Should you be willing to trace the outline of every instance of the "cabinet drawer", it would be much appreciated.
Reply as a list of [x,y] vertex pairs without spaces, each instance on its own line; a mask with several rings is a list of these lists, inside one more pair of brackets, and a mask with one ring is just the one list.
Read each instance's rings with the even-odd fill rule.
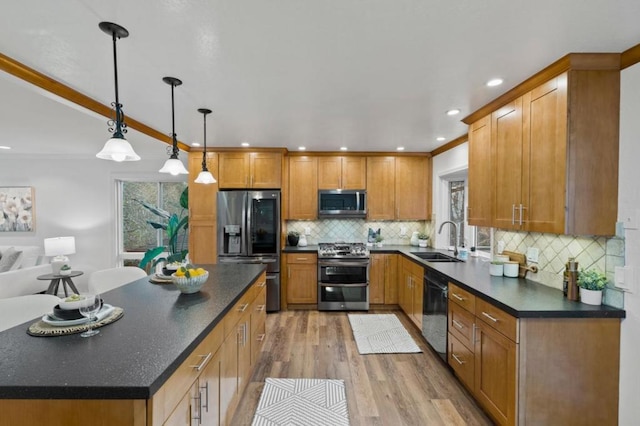
[[461,306],[465,309],[472,313],[475,313],[476,296],[452,283],[449,283],[449,291],[448,289],[449,300],[454,302]]
[[287,264],[313,264],[317,263],[317,255],[313,253],[301,253],[297,254],[287,254]]
[[453,369],[461,381],[469,390],[473,390],[474,386],[474,364],[475,366],[474,354],[453,335],[454,334],[449,333],[448,338],[448,363]]
[[237,330],[237,325],[241,318],[244,313],[249,312],[252,300],[251,295],[251,288],[241,298],[225,316],[224,319],[224,333],[225,337],[229,336],[231,333],[235,333]]
[[251,333],[253,334],[255,329],[257,329],[260,325],[266,321],[266,288],[263,288],[254,300],[251,305]]
[[474,315],[455,303],[449,303],[448,308],[448,331],[452,334],[473,353],[474,341],[474,337],[475,319]]
[[476,317],[511,340],[517,343],[519,342],[518,329],[518,320],[500,309],[480,299],[476,299]]
[[218,350],[222,343],[222,336],[223,328],[220,322],[212,331],[196,348],[178,368],[171,376],[163,386],[165,390],[163,407],[165,413],[172,413],[174,409],[182,399],[196,380],[200,373],[207,365]]

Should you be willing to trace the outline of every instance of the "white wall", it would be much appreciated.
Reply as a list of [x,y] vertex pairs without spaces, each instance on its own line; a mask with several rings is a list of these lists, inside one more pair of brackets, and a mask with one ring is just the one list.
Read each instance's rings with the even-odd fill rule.
[[441,201],[444,189],[441,184],[440,177],[458,172],[468,169],[468,141],[452,149],[433,157],[432,164],[433,171],[432,180],[432,207],[433,211],[431,216],[433,233],[431,237],[432,244],[437,248],[444,248],[448,247],[447,233],[443,229],[443,234],[438,235],[437,231],[443,219],[447,215],[446,208]]
[[[626,229],[625,234],[625,258],[626,266],[634,267],[636,291],[632,293],[626,293],[624,299],[626,318],[622,321],[621,346],[620,393],[619,424],[626,425],[636,424],[640,418],[640,406],[636,387],[640,381],[640,369],[636,363],[640,352],[640,230]],[[636,184],[640,179],[640,170],[637,165],[640,158],[640,92],[640,63],[622,71],[621,103],[619,198],[619,212],[630,209],[640,212],[640,192]]]
[[[76,254],[68,256],[72,265],[88,265],[96,269],[108,268],[116,265],[115,235],[115,180],[121,178],[146,178],[150,177],[167,179],[157,172],[165,159],[144,159],[138,162],[117,163],[93,158],[63,159],[57,158],[45,158],[26,159],[0,155],[0,186],[31,186],[35,188],[35,231],[26,233],[0,233],[0,245],[36,245],[43,247],[43,238],[63,236],[74,236],[76,240]],[[183,154],[181,160],[186,163],[187,154]],[[157,146],[161,150],[161,142]]]

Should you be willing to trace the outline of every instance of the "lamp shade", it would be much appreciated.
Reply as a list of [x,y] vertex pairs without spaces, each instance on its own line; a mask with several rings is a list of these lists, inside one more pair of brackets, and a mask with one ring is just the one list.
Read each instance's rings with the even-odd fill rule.
[[50,238],[44,239],[44,247],[46,256],[61,256],[75,253],[75,237],[58,237],[54,238]]
[[169,158],[165,163],[163,167],[158,171],[161,173],[168,173],[175,176],[181,174],[188,174],[187,170],[179,159],[175,158]]
[[125,138],[111,137],[105,144],[102,150],[96,154],[97,158],[119,162],[128,161],[137,161],[141,159],[134,151],[130,143]]
[[198,176],[195,180],[194,182],[196,183],[205,184],[211,184],[216,183],[216,180],[211,173],[207,170],[208,171],[201,171]]

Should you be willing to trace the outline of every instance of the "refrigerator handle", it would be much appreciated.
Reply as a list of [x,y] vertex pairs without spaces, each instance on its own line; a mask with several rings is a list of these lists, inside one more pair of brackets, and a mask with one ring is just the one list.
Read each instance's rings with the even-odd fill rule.
[[252,247],[251,243],[252,227],[252,197],[250,192],[246,191],[244,195],[243,212],[243,217],[246,218],[245,230],[245,234],[243,239],[246,249],[246,254],[249,256],[253,255]]

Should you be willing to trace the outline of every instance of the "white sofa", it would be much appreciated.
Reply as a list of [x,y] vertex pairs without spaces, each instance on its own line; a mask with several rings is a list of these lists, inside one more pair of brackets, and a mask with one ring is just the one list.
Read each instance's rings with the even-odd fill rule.
[[[36,246],[0,246],[0,253],[2,253],[10,247],[14,247],[16,251],[22,251],[23,253],[19,268],[14,270],[0,273],[0,299],[33,294],[45,291],[51,282],[48,280],[38,280],[37,277],[41,275],[50,274],[52,271],[49,261],[43,254],[43,248]],[[87,290],[88,275],[95,269],[78,266],[71,263],[72,269],[84,271],[84,275],[72,279],[79,291]],[[59,294],[64,295],[61,284],[59,290]]]

